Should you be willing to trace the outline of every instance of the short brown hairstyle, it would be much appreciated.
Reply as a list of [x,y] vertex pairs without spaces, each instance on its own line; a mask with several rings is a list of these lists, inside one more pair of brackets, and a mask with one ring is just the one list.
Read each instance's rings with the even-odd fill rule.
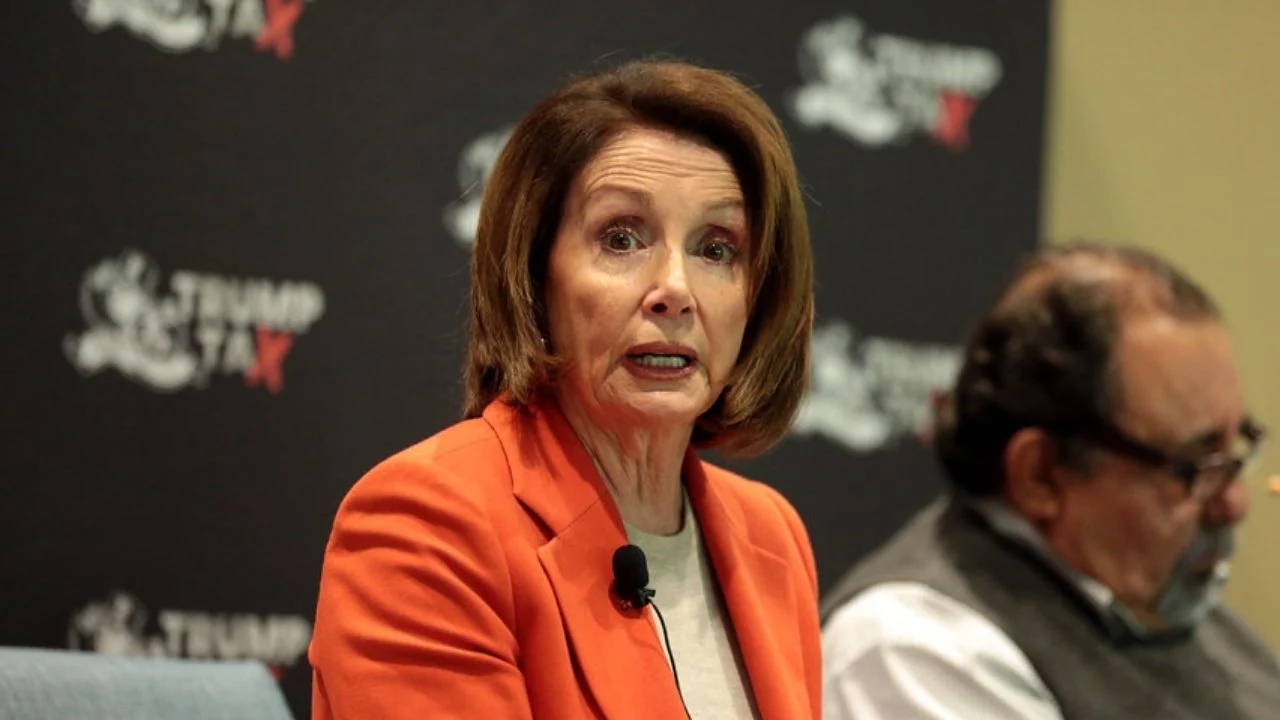
[[795,166],[785,134],[773,112],[757,94],[726,73],[670,60],[642,60],[574,79],[535,106],[516,126],[497,160],[484,192],[472,262],[464,416],[476,417],[497,397],[507,393],[516,405],[528,405],[554,381],[557,363],[545,346],[544,290],[549,253],[560,223],[568,191],[581,170],[600,149],[622,131],[640,126],[664,129],[700,139],[727,155],[743,189],[752,236],[748,264],[748,321],[735,375],[715,404],[697,421],[694,444],[741,456],[762,452],[784,436],[808,387],[813,313],[813,268],[808,224]]

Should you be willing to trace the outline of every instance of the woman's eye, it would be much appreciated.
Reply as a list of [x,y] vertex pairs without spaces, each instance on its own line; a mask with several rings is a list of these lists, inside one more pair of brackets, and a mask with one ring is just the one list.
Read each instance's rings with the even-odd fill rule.
[[734,259],[736,252],[736,248],[729,243],[717,241],[711,241],[702,245],[700,254],[706,259],[714,263],[726,263],[730,262]]
[[603,238],[605,246],[610,250],[618,252],[625,252],[633,250],[639,246],[640,242],[636,232],[629,228],[620,226],[614,226],[605,231]]

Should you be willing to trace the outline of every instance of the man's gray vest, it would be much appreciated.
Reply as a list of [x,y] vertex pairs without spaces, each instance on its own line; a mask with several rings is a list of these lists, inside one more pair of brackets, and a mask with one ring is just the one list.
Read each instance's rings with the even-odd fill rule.
[[1108,633],[1098,611],[1058,573],[1024,547],[999,535],[974,511],[946,497],[926,507],[889,542],[851,570],[824,598],[822,613],[824,623],[835,610],[863,590],[885,582],[917,582],[969,606],[1000,628],[1023,652],[1054,696],[1066,720],[1105,718],[1157,718],[1161,720],[1280,720],[1280,668],[1270,650],[1232,614],[1221,608],[1213,611],[1194,633],[1174,639],[1143,642],[1118,640]]

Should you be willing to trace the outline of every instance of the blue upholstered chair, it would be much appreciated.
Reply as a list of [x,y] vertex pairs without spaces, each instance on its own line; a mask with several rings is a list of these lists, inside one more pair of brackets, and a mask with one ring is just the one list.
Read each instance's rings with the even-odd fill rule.
[[7,720],[293,720],[279,687],[262,664],[251,662],[220,662],[170,659],[126,658],[84,652],[0,647],[0,718]]

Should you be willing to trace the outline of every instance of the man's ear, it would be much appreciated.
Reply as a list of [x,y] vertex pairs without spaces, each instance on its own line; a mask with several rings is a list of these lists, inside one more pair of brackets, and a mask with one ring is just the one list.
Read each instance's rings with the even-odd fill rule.
[[1015,433],[1006,444],[1003,459],[1005,478],[1003,493],[1005,499],[1022,515],[1035,523],[1050,521],[1058,516],[1061,506],[1060,485],[1057,481],[1059,449],[1057,441],[1039,428],[1025,428]]

